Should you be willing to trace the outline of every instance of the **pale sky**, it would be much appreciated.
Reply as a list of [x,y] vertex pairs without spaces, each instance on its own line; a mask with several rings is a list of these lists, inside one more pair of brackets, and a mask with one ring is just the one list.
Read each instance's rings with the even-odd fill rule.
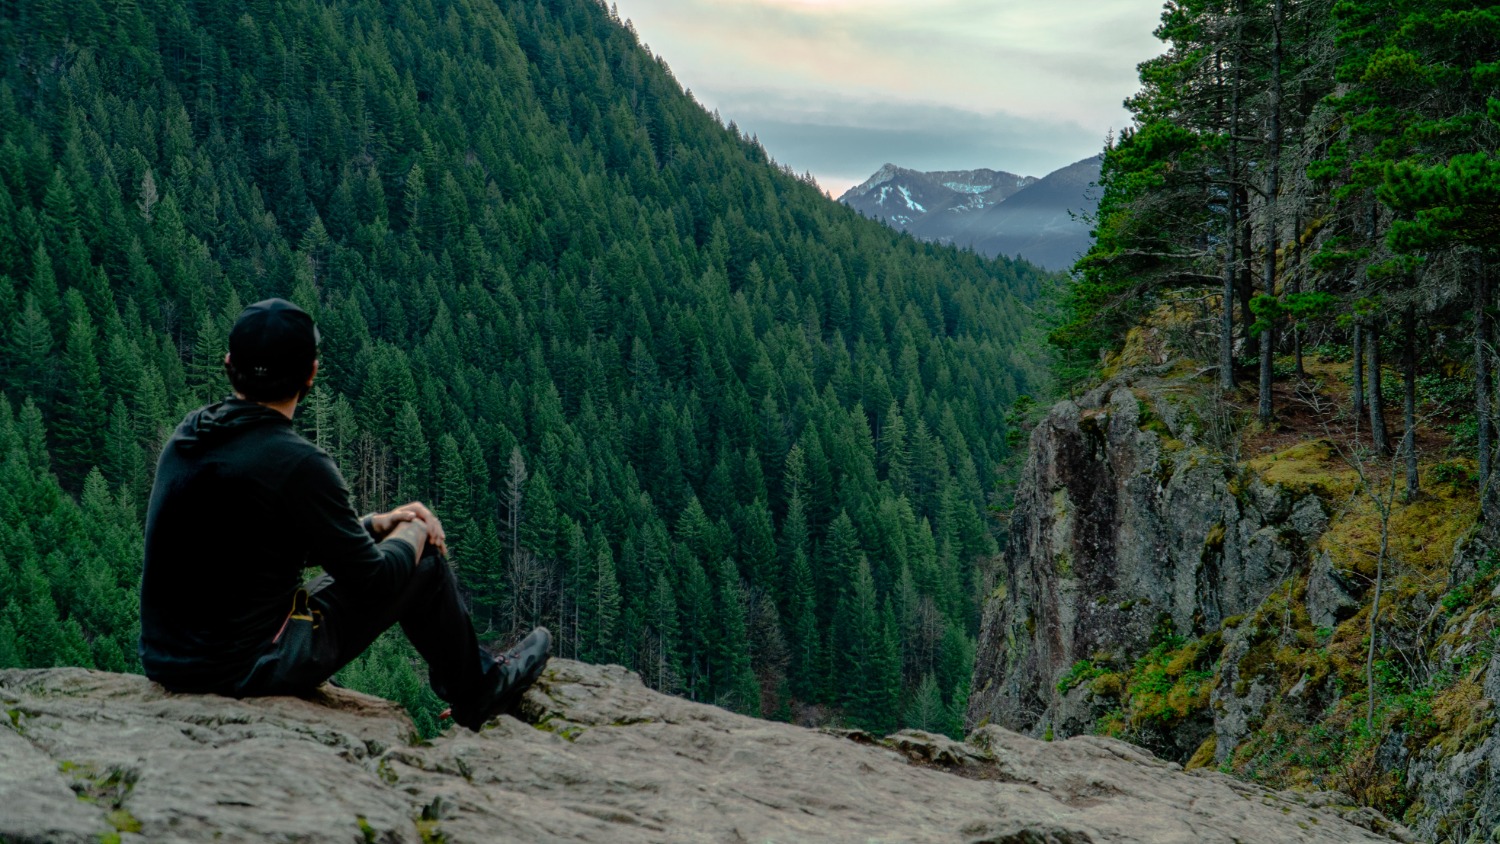
[[1162,52],[1152,33],[1162,11],[1159,0],[637,0],[616,0],[620,17],[631,19],[642,41],[667,61],[678,81],[702,103],[757,136],[773,158],[799,172],[810,171],[833,196],[862,181],[887,162],[920,170],[991,168],[1037,177],[1101,151],[1106,134],[1130,123],[1121,101],[1138,89],[1135,64]]

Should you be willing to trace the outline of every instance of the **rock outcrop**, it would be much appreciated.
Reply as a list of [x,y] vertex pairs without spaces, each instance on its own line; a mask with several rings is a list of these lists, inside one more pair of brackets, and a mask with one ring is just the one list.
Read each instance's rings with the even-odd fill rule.
[[171,694],[139,677],[71,669],[0,671],[0,839],[11,844],[90,842],[396,842],[929,841],[1010,842],[1385,842],[1402,833],[1369,811],[1340,811],[1347,798],[1273,793],[1214,773],[1189,773],[1122,742],[1087,737],[1048,744],[990,726],[961,743],[913,731],[878,741],[862,734],[835,734],[753,719],[650,691],[625,669],[557,661],[525,702],[526,722],[506,717],[479,734],[453,730],[429,742],[416,740],[410,722],[392,704],[352,692],[327,688],[314,699],[275,698],[244,700]]
[[[1154,370],[1132,369],[1079,398],[1058,403],[1033,431],[1027,464],[1019,481],[999,586],[986,604],[975,664],[967,726],[997,725],[1039,738],[1102,734],[1127,738],[1190,768],[1210,766],[1259,781],[1349,789],[1363,802],[1399,812],[1417,841],[1500,841],[1500,552],[1478,515],[1474,488],[1424,467],[1423,495],[1390,508],[1383,599],[1377,625],[1370,622],[1382,529],[1374,495],[1360,487],[1358,469],[1307,409],[1301,435],[1286,428],[1240,436],[1215,416],[1214,393],[1198,373],[1158,358]],[[1367,671],[1380,682],[1373,719],[1368,711]]]
[[[1203,421],[1164,396],[1148,404],[1138,397],[1170,386],[1144,378],[1138,382],[1112,381],[1077,400],[1058,403],[1032,433],[1029,457],[1018,487],[1000,588],[987,605],[980,635],[968,724],[992,723],[1037,736],[1049,728],[1062,737],[1090,731],[1099,714],[1088,694],[1069,694],[1063,679],[1080,662],[1109,666],[1130,665],[1166,630],[1193,636],[1218,629],[1224,619],[1253,610],[1306,557],[1306,550],[1328,525],[1322,505],[1316,495],[1291,491],[1243,474],[1233,462],[1201,443]],[[1185,759],[1213,729],[1207,722],[1185,726],[1162,741],[1177,744]]]

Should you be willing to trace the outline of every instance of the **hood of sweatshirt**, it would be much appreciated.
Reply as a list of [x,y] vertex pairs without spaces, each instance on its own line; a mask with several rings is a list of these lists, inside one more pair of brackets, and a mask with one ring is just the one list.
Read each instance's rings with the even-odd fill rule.
[[190,451],[222,440],[249,428],[272,424],[290,425],[290,421],[281,412],[252,401],[230,398],[218,403],[201,408],[189,414],[178,427],[175,439],[175,447],[184,451]]

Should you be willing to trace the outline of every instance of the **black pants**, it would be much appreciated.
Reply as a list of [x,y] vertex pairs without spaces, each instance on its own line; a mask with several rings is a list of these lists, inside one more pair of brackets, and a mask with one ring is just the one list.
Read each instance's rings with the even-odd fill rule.
[[429,545],[407,582],[395,591],[357,589],[344,586],[327,574],[315,579],[299,593],[297,602],[284,627],[233,692],[237,697],[309,693],[368,648],[381,633],[398,622],[411,643],[428,664],[430,684],[437,696],[452,705],[454,718],[462,725],[486,714],[502,675],[496,661],[479,645],[468,610],[463,604],[455,577],[447,563]]

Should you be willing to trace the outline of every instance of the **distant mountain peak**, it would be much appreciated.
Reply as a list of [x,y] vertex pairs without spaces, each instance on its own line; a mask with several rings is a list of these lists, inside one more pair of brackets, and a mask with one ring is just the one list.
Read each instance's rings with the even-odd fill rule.
[[885,183],[895,178],[903,172],[908,172],[892,163],[884,163],[871,177],[861,184],[850,189],[840,198],[840,202],[854,194],[864,194]]
[[838,200],[864,214],[927,241],[969,246],[988,256],[1017,255],[1049,269],[1066,269],[1088,245],[1089,232],[1081,216],[1093,212],[1098,199],[1088,188],[1098,180],[1102,156],[1093,156],[1039,178],[988,169],[923,172],[886,163],[864,182],[846,191]]

